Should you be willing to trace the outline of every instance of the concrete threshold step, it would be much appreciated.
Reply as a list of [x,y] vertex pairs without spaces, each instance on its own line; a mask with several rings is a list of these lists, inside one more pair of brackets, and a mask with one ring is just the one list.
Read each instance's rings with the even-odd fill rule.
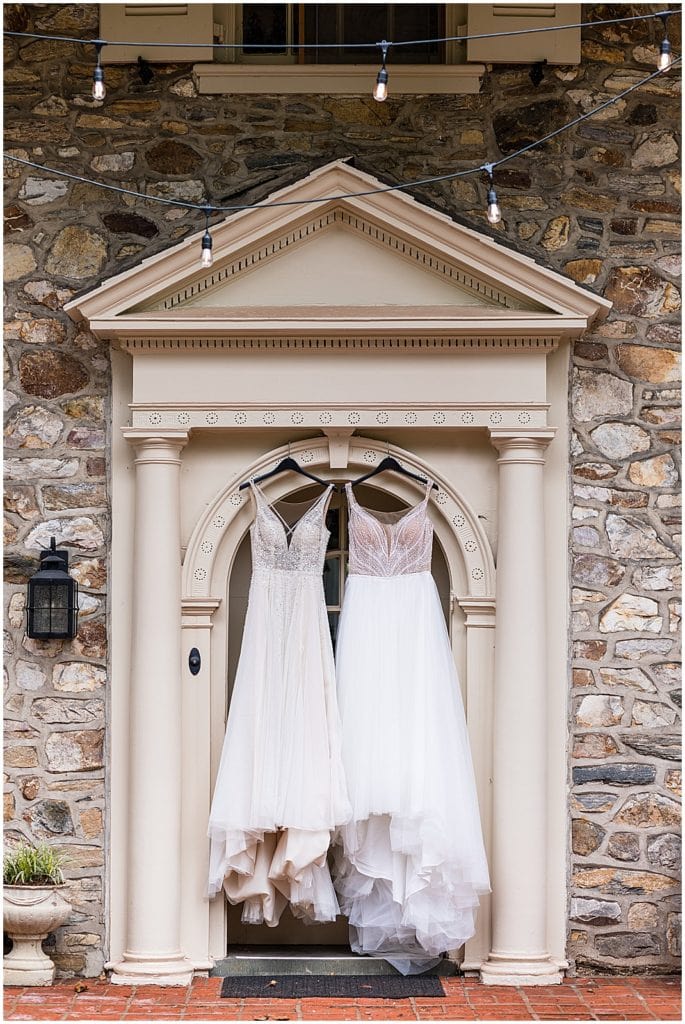
[[[360,956],[343,947],[233,947],[225,958],[217,961],[209,976],[251,976],[298,975],[397,975],[397,971],[383,959]],[[450,976],[458,973],[457,965],[445,958],[439,965],[425,973],[429,975]]]

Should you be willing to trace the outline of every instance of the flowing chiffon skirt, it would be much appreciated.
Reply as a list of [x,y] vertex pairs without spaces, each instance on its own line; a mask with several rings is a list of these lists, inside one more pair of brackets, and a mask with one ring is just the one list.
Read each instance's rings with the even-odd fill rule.
[[442,610],[433,578],[429,571],[389,577],[350,575],[347,581],[337,647],[337,685],[343,735],[343,757],[353,818],[338,831],[335,855],[335,885],[343,912],[349,917],[352,949],[360,953],[383,957],[404,974],[422,971],[436,964],[445,951],[459,948],[474,932],[478,896],[490,889],[462,699]]
[[326,860],[332,833],[350,814],[341,759],[339,717],[336,703],[334,666],[320,572],[255,569],[252,579],[241,651],[209,822],[210,849],[209,896],[224,888],[230,903],[244,902],[243,921],[275,927],[287,902],[295,915],[310,921],[334,921],[339,909]]

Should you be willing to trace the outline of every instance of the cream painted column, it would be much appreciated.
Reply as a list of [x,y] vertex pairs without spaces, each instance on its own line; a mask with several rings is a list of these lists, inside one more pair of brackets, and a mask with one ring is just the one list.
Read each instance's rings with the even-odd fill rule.
[[186,431],[162,431],[153,435],[137,430],[124,430],[124,435],[135,450],[135,500],[132,581],[133,585],[130,717],[126,943],[122,961],[113,967],[112,982],[123,984],[183,985],[192,981],[192,966],[180,948],[181,895],[181,775],[182,753],[180,455],[188,436]]
[[481,969],[481,979],[485,984],[546,985],[561,982],[559,966],[549,958],[546,931],[546,865],[547,849],[546,808],[547,737],[546,718],[546,625],[544,521],[544,451],[554,435],[551,429],[523,434],[492,430],[492,442],[499,452],[499,475],[496,632],[493,743],[493,827],[491,865],[492,903],[492,948],[488,959]]

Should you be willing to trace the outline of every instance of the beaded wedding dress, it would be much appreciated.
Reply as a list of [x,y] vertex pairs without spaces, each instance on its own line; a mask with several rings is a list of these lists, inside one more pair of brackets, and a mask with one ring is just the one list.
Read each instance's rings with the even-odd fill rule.
[[210,851],[209,896],[223,888],[231,904],[243,903],[243,922],[276,926],[287,903],[295,915],[309,921],[333,921],[339,911],[326,860],[332,832],[351,815],[343,773],[333,656],[323,590],[322,571],[328,537],[325,521],[332,485],[290,526],[253,483],[256,516],[250,532],[253,570],[241,650],[209,820]]
[[422,502],[407,512],[373,512],[358,505],[349,483],[349,569],[337,643],[337,686],[343,738],[343,758],[353,817],[338,830],[334,876],[341,909],[349,917],[351,946],[356,952],[385,958],[404,974],[420,972],[436,964],[445,951],[459,948],[473,933],[478,896],[490,889],[463,706],[450,644],[436,585],[430,572],[433,528],[427,512],[431,483]]

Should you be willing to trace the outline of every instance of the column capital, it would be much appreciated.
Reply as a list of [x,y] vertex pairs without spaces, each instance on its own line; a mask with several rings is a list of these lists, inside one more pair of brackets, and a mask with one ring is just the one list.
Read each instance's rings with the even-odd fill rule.
[[123,436],[134,449],[136,454],[136,463],[151,462],[163,463],[178,462],[181,451],[188,441],[189,437],[189,431],[181,429],[167,429],[151,431],[147,428],[127,428],[122,429]]
[[463,597],[455,596],[456,603],[466,616],[466,628],[474,627],[495,628],[496,617],[496,600],[494,596],[475,597],[467,595]]
[[215,598],[202,598],[184,597],[181,604],[182,624],[183,628],[204,628],[211,629],[213,614],[221,604],[221,599]]
[[505,428],[501,429],[490,429],[490,441],[500,454],[498,462],[515,463],[545,463],[544,452],[555,436],[556,431],[552,428],[535,428],[524,431],[518,431]]
[[552,441],[556,433],[556,428],[544,427],[520,429],[505,428],[490,428],[489,433],[492,444],[499,449],[518,446],[546,448]]

